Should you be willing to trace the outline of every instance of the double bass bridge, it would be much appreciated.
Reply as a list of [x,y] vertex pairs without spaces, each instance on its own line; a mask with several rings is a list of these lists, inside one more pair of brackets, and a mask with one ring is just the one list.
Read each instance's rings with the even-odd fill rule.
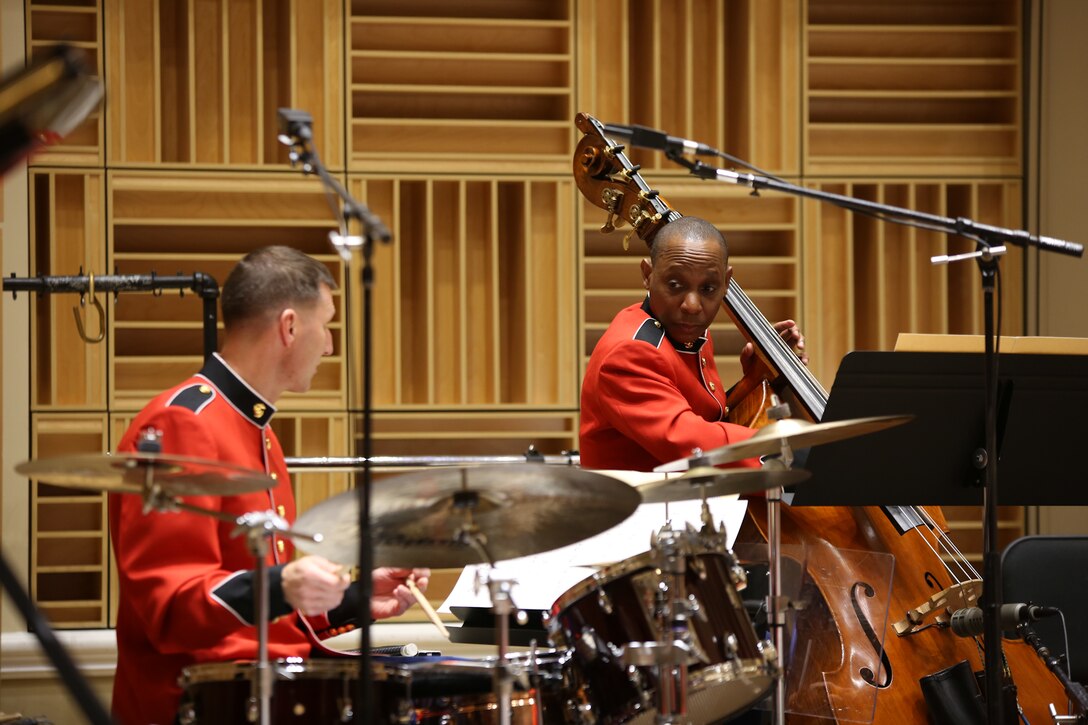
[[[904,619],[893,624],[897,636],[902,637],[915,634],[934,626],[941,627],[948,627],[952,613],[959,609],[977,606],[982,590],[982,579],[972,579],[954,585],[934,594],[917,607],[907,611]],[[925,621],[932,615],[933,622]]]

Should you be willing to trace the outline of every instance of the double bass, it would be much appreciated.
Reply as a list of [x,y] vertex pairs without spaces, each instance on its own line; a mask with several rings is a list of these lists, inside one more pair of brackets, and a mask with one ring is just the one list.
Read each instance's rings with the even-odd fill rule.
[[[807,573],[819,592],[812,606],[823,607],[834,627],[800,633],[819,657],[807,666],[818,666],[817,685],[804,688],[789,702],[787,721],[794,725],[840,719],[842,694],[876,699],[871,722],[882,725],[931,722],[919,680],[965,661],[973,673],[983,670],[983,640],[953,635],[948,623],[955,609],[977,605],[982,578],[949,537],[947,523],[939,506],[781,507],[781,543],[806,550]],[[758,362],[729,393],[729,421],[756,428],[766,424],[772,392],[788,400],[795,414],[817,423],[827,403],[827,393],[733,278],[722,303],[743,336],[755,346]],[[659,228],[681,216],[644,182],[638,170],[593,117],[579,112],[575,125],[584,134],[574,153],[573,173],[580,192],[591,202],[609,213],[603,232],[626,222],[640,239],[650,245]],[[1012,725],[1023,717],[1032,725],[1050,722],[1049,705],[1065,702],[1064,688],[1026,643],[1004,639],[1004,679],[999,688],[1006,701],[1006,722]],[[887,614],[893,634],[882,637],[877,625],[884,621],[872,582],[880,573],[866,570],[863,557],[841,557],[843,551],[881,552],[895,556]],[[763,506],[750,506],[738,542],[766,541],[767,521]]]

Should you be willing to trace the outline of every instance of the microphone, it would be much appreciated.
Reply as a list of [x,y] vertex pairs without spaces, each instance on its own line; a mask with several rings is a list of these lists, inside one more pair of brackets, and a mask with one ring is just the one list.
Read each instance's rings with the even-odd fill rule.
[[[1060,609],[1053,607],[1045,607],[1022,603],[1007,603],[1000,606],[998,618],[1002,630],[1008,631],[1015,630],[1019,624],[1035,621],[1043,618],[1060,614]],[[984,617],[982,609],[975,607],[958,609],[952,614],[950,626],[954,634],[961,637],[972,637],[982,635],[984,630]]]
[[688,139],[668,135],[662,131],[639,125],[606,124],[603,125],[605,132],[616,138],[620,139],[632,147],[708,156],[720,156],[719,151],[705,144]]
[[44,146],[57,143],[81,123],[100,103],[103,93],[103,83],[91,75],[83,59],[83,52],[63,43],[51,48],[24,69],[0,82],[0,173],[6,171],[27,156]]

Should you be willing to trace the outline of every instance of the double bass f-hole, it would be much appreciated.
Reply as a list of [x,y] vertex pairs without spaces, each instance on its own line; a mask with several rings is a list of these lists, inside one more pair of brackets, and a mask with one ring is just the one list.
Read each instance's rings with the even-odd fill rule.
[[863,680],[869,684],[880,689],[888,688],[892,681],[892,667],[880,640],[869,621],[858,595],[859,589],[868,600],[876,595],[875,588],[866,582],[857,581],[851,589],[851,602],[855,616],[865,635],[874,651],[880,654],[880,669],[883,676],[882,682],[876,682],[876,676],[870,668],[866,667],[860,668],[859,672]]

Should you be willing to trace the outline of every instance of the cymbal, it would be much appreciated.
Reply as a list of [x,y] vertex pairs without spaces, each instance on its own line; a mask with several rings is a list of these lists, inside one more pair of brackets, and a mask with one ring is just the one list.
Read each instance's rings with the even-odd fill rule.
[[640,486],[638,490],[644,503],[655,503],[691,500],[721,496],[745,494],[768,490],[772,488],[790,486],[809,478],[812,473],[802,470],[778,470],[743,468],[739,469],[724,469],[700,466],[689,470],[681,476],[665,479]]
[[113,454],[87,454],[53,457],[25,461],[14,467],[17,472],[38,481],[66,487],[120,493],[145,494],[154,483],[164,495],[173,496],[212,495],[231,495],[253,492],[272,488],[277,482],[263,473],[231,464],[189,457],[146,453],[117,453]]
[[799,449],[846,439],[878,431],[905,423],[913,419],[912,415],[861,418],[823,423],[812,423],[804,420],[789,418],[775,421],[760,429],[750,439],[705,452],[703,456],[681,459],[658,466],[654,471],[667,472],[688,470],[693,463],[700,466],[714,466],[760,456],[779,454],[783,442],[787,442],[792,449]]
[[[579,468],[537,464],[428,469],[376,481],[371,490],[371,532],[375,565],[410,567],[455,567],[484,562],[510,559],[547,551],[586,539],[618,524],[634,512],[642,499],[637,490],[620,480]],[[357,565],[359,544],[357,491],[349,491],[326,500],[304,512],[297,520],[294,529],[323,534],[322,542],[297,541],[298,548],[345,565]],[[468,543],[461,531],[474,526],[485,542],[486,553]]]

